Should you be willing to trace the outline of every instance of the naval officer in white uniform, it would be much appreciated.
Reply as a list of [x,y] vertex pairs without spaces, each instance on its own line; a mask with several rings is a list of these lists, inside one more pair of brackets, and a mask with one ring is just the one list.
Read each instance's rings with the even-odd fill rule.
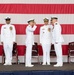
[[44,19],[44,24],[40,29],[40,44],[42,45],[43,51],[43,64],[41,65],[47,65],[45,64],[50,65],[50,51],[52,39],[52,34],[51,34],[53,26],[51,25],[49,25],[49,19],[47,18]]
[[35,66],[31,64],[31,60],[32,52],[32,45],[34,45],[34,31],[35,31],[37,27],[35,23],[34,19],[30,19],[28,22],[28,26],[26,28],[26,59],[25,66],[27,67],[31,67]]
[[52,17],[51,19],[53,27],[52,33],[52,37],[53,41],[52,39],[54,45],[57,58],[57,64],[53,66],[55,67],[58,67],[63,66],[63,62],[62,53],[62,42],[64,42],[64,40],[61,33],[62,31],[61,26],[58,22],[58,18],[56,17]]
[[1,43],[3,44],[5,56],[5,64],[3,65],[12,65],[12,55],[13,43],[14,43],[16,38],[16,34],[15,27],[14,26],[10,24],[11,20],[11,18],[9,17],[7,17],[5,18],[6,24],[1,27]]

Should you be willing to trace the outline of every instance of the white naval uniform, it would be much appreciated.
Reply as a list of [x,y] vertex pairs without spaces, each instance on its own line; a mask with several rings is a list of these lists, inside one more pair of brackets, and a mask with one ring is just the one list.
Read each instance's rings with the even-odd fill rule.
[[[15,42],[16,38],[16,34],[15,27],[14,26],[10,24],[9,25],[5,24],[7,25],[3,25],[1,28],[1,42],[3,42],[3,45],[6,59],[5,60],[6,65],[7,64],[11,64],[12,60],[12,52],[13,46],[13,42]],[[13,30],[10,30],[10,26],[12,29]]]
[[[51,34],[52,29],[52,25],[45,25],[41,27],[40,30],[40,42],[42,46],[43,50],[43,64],[47,64],[45,63],[50,64],[50,51],[52,39],[51,37],[52,35]],[[51,30],[49,31],[48,32],[49,27]]]
[[32,51],[32,45],[34,45],[34,33],[32,33],[36,30],[37,26],[34,25],[33,27],[29,25],[28,25],[26,29],[26,63],[24,63],[28,66],[31,65],[31,61]]
[[[59,65],[63,65],[62,50],[62,42],[64,42],[64,40],[61,33],[61,27],[59,23],[57,22],[55,22],[54,25],[52,33],[52,40],[53,38],[52,43],[54,44],[55,50],[57,57],[57,64]],[[57,44],[56,45],[56,43],[57,43]]]

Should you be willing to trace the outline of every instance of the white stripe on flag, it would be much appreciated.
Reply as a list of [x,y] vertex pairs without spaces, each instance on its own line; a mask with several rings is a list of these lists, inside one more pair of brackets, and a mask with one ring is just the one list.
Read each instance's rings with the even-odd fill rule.
[[[17,36],[16,40],[18,45],[25,45],[25,43],[26,35],[17,35]],[[64,41],[63,45],[67,45],[69,42],[73,42],[74,40],[74,35],[63,35]],[[39,44],[40,44],[39,39],[39,35],[34,35],[35,41],[36,42]],[[0,40],[0,44],[1,46],[1,42]],[[1,38],[0,37],[0,39],[1,39]]]
[[0,0],[0,5],[2,3],[6,3],[4,4],[9,3],[14,3],[12,4],[19,3],[17,4],[21,3],[19,4],[23,3],[34,4],[73,4],[74,2],[74,0],[55,0],[57,1],[53,0]]
[[37,24],[43,24],[43,19],[46,17],[50,18],[49,19],[53,16],[57,16],[59,20],[59,23],[62,24],[74,24],[74,14],[0,14],[0,24],[4,24],[5,22],[4,18],[7,16],[11,17],[13,25],[14,24],[27,24],[27,22],[29,19],[34,18]]

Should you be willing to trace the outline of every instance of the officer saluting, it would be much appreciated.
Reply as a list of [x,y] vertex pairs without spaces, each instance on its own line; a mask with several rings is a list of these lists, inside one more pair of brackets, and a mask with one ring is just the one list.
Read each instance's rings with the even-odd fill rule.
[[56,17],[52,17],[51,19],[53,27],[52,34],[53,41],[52,39],[55,49],[55,50],[57,57],[57,64],[53,66],[55,67],[58,67],[63,66],[62,53],[62,42],[64,42],[61,32],[62,31],[61,28],[60,24],[58,22],[58,18]]
[[14,26],[10,24],[11,20],[11,18],[9,17],[7,17],[5,18],[6,24],[1,27],[1,43],[3,44],[5,56],[5,64],[3,65],[12,65],[12,55],[13,43],[14,43],[16,38],[16,34],[15,27]]
[[36,30],[37,26],[36,27],[34,19],[32,19],[28,21],[28,26],[26,28],[26,61],[25,66],[27,67],[31,67],[35,66],[31,64],[31,60],[32,52],[32,45],[34,45],[34,33],[32,33]]
[[43,51],[43,65],[46,65],[47,62],[47,65],[50,65],[50,51],[52,39],[51,38],[52,34],[51,36],[52,27],[54,26],[50,25],[49,24],[49,20],[50,19],[46,18],[44,20],[44,27],[43,25],[40,29],[40,44],[42,45]]

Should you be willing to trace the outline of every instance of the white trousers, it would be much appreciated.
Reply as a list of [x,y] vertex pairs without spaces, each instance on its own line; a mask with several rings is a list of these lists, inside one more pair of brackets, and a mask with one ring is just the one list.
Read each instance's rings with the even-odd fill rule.
[[26,63],[24,64],[28,65],[31,65],[31,61],[32,53],[32,44],[27,44],[26,47]]
[[45,63],[50,64],[50,52],[51,44],[42,44],[43,52],[43,64],[47,64]]
[[54,44],[56,54],[57,58],[57,64],[62,65],[63,65],[63,61],[62,54],[62,47],[61,43],[57,43],[59,44]]
[[3,46],[4,46],[5,59],[5,63],[11,63],[12,61],[12,53],[13,47],[13,43],[5,43],[5,41]]

